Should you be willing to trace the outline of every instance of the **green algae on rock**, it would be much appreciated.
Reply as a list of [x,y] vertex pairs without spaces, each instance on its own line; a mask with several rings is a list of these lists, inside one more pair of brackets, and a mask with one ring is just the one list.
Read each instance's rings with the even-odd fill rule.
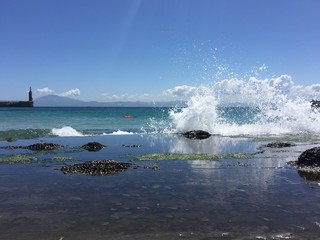
[[28,154],[15,154],[13,155],[9,155],[1,157],[0,158],[0,163],[10,164],[23,163],[33,163],[38,161],[38,157],[37,159],[34,155]]
[[61,162],[73,160],[73,157],[61,156],[57,156],[50,158],[54,161],[61,161]]
[[249,158],[250,156],[249,154],[243,153],[234,153],[222,155],[214,154],[188,154],[168,153],[154,153],[152,154],[145,154],[137,156],[138,161],[139,160],[218,160],[224,158],[238,158],[236,159],[243,158]]

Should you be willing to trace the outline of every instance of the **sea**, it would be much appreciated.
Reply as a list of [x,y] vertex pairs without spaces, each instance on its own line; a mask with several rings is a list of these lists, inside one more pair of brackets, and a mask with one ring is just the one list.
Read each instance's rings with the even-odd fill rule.
[[[45,107],[23,108],[0,108],[0,239],[47,239],[51,240],[84,239],[278,239],[320,239],[320,178],[306,176],[287,163],[296,160],[303,151],[320,145],[320,110],[311,108],[310,99],[284,91],[269,84],[266,91],[261,88],[265,81],[261,81],[258,88],[256,84],[242,86],[240,92],[224,82],[219,82],[219,95],[213,85],[200,88],[186,100],[186,107]],[[113,175],[103,176],[63,173],[62,167],[94,160],[111,160],[132,163],[135,167]],[[54,143],[64,147],[54,150],[36,151],[25,148],[35,143]],[[201,140],[185,138],[182,133],[193,130],[204,130],[210,133],[211,137]],[[84,150],[81,146],[90,142],[98,142],[104,145],[103,150],[92,152]],[[278,148],[267,147],[269,143],[291,143],[290,147]]]

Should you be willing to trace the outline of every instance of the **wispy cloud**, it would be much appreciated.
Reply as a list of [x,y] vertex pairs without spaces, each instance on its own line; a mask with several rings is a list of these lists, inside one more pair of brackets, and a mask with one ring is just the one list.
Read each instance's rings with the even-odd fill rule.
[[126,93],[120,94],[114,94],[102,93],[101,95],[104,100],[113,101],[150,101],[150,98],[151,100],[153,96],[150,94],[145,93],[143,94],[130,94]]
[[72,97],[79,96],[80,94],[80,90],[78,88],[72,89],[62,93],[58,94],[53,90],[48,87],[43,87],[45,88],[40,88],[36,90],[37,93],[41,95],[49,95],[54,94],[59,96],[68,97]]
[[54,93],[55,92],[47,87],[45,87],[43,88],[37,89],[36,91],[37,93],[45,95],[49,95]]

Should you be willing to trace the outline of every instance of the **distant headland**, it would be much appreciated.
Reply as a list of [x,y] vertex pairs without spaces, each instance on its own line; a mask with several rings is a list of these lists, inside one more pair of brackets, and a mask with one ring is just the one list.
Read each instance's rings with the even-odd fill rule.
[[33,107],[33,100],[31,87],[30,86],[29,95],[28,101],[0,101],[0,107]]

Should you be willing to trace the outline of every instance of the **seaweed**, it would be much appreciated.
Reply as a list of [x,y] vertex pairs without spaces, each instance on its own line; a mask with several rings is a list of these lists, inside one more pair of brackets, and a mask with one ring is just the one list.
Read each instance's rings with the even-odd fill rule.
[[136,157],[138,160],[214,160],[216,161],[220,159],[227,158],[234,158],[238,159],[249,158],[251,157],[251,155],[246,153],[232,153],[223,155],[215,154],[189,154],[169,153],[154,153],[150,154],[146,154],[140,155]]

